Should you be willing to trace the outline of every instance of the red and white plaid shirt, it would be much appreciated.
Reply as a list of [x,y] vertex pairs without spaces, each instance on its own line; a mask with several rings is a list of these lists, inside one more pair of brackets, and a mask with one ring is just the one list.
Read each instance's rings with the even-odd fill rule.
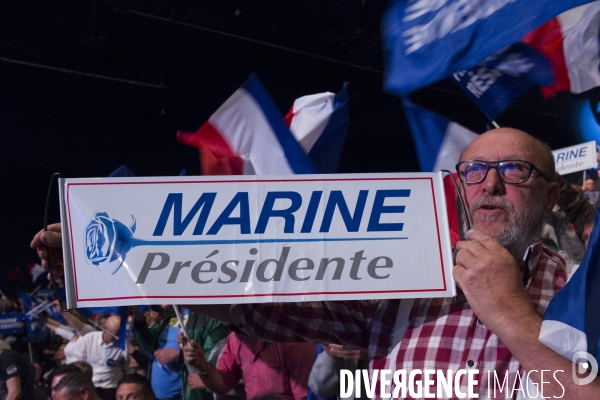
[[[281,342],[305,341],[338,343],[351,348],[364,348],[368,350],[370,372],[377,369],[406,370],[408,375],[414,369],[458,370],[479,369],[477,389],[481,398],[494,398],[494,393],[488,393],[488,370],[492,374],[489,388],[493,388],[494,370],[501,383],[506,374],[511,389],[518,373],[523,376],[520,364],[501,341],[481,323],[466,302],[458,302],[453,298],[436,299],[351,301],[254,304],[235,305],[231,309],[231,316],[239,329],[249,336],[256,336],[268,341]],[[527,259],[522,268],[529,296],[539,315],[543,315],[552,297],[564,286],[566,279],[564,261],[555,253],[543,248],[541,242],[529,247]],[[466,377],[461,382],[461,391],[466,392]],[[505,398],[505,391],[495,394],[499,398]]]

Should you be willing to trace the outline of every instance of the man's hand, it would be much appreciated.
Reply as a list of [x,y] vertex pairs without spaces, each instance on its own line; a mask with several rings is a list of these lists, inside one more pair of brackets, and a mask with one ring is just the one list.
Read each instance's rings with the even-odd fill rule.
[[202,380],[198,374],[194,373],[188,375],[187,380],[188,387],[191,389],[206,389],[206,387],[202,381]]
[[58,260],[62,260],[62,241],[61,226],[59,222],[48,226],[48,231],[41,230],[35,235],[30,244],[30,247],[37,250],[38,255],[41,260],[42,267],[47,270],[49,269],[49,257],[51,258],[51,262],[55,263],[53,266],[54,277],[59,279],[63,274],[63,262],[55,262]]
[[458,252],[456,259],[457,264],[453,269],[453,276],[463,291],[473,311],[486,327],[497,334],[496,330],[506,327],[509,321],[529,316],[536,313],[528,297],[522,281],[522,274],[514,257],[494,239],[475,229],[468,232],[469,241],[460,241],[455,245]]
[[178,358],[179,358],[180,350],[171,348],[167,348],[165,349],[157,350],[153,353],[156,360],[159,364],[164,365],[177,362]]
[[179,332],[177,341],[182,349],[185,363],[194,367],[200,371],[201,373],[205,373],[209,370],[210,366],[201,347],[193,341],[188,341],[183,334]]
[[332,358],[357,359],[363,359],[366,355],[366,350],[353,350],[345,349],[342,345],[336,344],[326,343],[322,343],[322,346],[325,352]]

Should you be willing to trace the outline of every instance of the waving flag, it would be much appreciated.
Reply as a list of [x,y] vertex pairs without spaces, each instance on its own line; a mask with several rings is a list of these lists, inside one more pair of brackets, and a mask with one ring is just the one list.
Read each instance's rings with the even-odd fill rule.
[[179,131],[176,136],[181,143],[198,147],[201,155],[202,172],[206,175],[237,175],[250,174],[263,175],[316,173],[315,168],[285,124],[281,115],[258,79],[255,75],[251,75],[248,79],[195,133]]
[[576,93],[583,92],[600,85],[599,57],[600,47],[600,0],[572,9],[559,15],[523,37],[522,41],[542,53],[551,62],[555,78],[555,83],[549,87],[542,87],[542,94],[547,98],[559,91],[568,91]]
[[121,165],[110,174],[109,177],[135,177],[135,174],[125,165]]
[[342,90],[336,94],[328,92],[305,96],[297,99],[284,119],[294,136],[316,167],[319,173],[336,173],[338,168],[349,124],[348,96],[347,83],[345,83]]
[[516,43],[489,57],[472,68],[456,72],[451,76],[455,83],[462,89],[490,120],[494,120],[499,115],[518,97],[528,91],[532,85],[550,86],[555,81],[550,64],[546,58],[530,47],[522,43]]
[[77,310],[80,314],[86,318],[92,318],[93,314],[114,314],[119,315],[121,319],[118,336],[118,347],[124,350],[126,349],[127,335],[127,306],[115,306],[113,307],[94,307],[78,308]]
[[[403,105],[415,145],[422,172],[436,172],[442,170],[454,171],[462,152],[477,135],[473,132],[435,113],[414,104],[407,99],[403,99]],[[456,211],[456,191],[452,182],[447,176],[444,180],[444,184],[452,244],[459,240],[459,221]]]
[[581,352],[589,353],[594,360],[586,360],[593,365],[595,360],[596,373],[598,368],[597,362],[600,356],[599,346],[600,336],[600,297],[597,292],[600,287],[600,211],[596,211],[594,225],[589,242],[589,246],[579,267],[562,290],[558,292],[550,302],[545,313],[539,338],[540,341],[570,360],[579,360],[583,358]]
[[417,89],[449,76],[454,72],[470,68],[491,55],[511,44],[515,43],[526,34],[562,12],[589,2],[589,0],[533,0],[525,1],[503,0],[473,0],[469,1],[457,0],[438,1],[416,0],[393,0],[384,14],[382,25],[386,74],[384,84],[385,90],[400,95],[405,95]]
[[403,103],[405,112],[412,134],[421,168],[422,172],[436,172],[445,169],[453,171],[461,153],[471,142],[478,135],[456,123],[452,122],[441,116],[424,108],[418,106],[404,98]]
[[27,313],[33,309],[35,305],[32,299],[28,293],[24,292],[19,292],[18,296],[23,305],[23,309],[26,326],[27,337],[29,341],[41,341],[46,339],[49,334],[49,330],[46,326],[44,322],[36,317],[35,313],[30,313],[28,316]]

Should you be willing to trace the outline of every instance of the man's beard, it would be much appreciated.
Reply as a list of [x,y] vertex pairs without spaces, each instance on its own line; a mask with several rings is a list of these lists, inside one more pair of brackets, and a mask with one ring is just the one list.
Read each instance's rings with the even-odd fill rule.
[[545,206],[542,202],[533,202],[526,207],[520,212],[516,212],[514,206],[504,198],[496,196],[482,196],[473,203],[470,207],[470,215],[473,216],[476,210],[483,205],[493,205],[502,208],[508,215],[508,220],[501,228],[498,232],[488,233],[485,224],[492,224],[498,217],[498,215],[483,214],[480,218],[483,226],[474,226],[478,229],[487,234],[495,239],[513,255],[517,261],[521,261],[528,247],[532,244],[537,242],[541,239]]

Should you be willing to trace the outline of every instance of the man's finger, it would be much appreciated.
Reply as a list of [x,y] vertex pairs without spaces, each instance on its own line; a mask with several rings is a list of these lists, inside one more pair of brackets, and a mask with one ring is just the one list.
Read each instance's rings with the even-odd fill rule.
[[[61,227],[60,223],[55,223],[47,226],[47,230],[41,230],[35,235],[30,244],[30,247],[35,249],[43,245],[54,247],[59,247],[61,244],[60,236],[61,232]],[[46,240],[46,238],[42,239],[42,237],[50,233],[54,238],[57,234],[59,238],[58,244],[54,245],[43,242]],[[53,240],[52,238],[47,240]]]
[[493,238],[476,229],[472,229],[467,232],[467,236],[473,241],[477,241],[483,244],[486,248],[491,244],[497,244],[498,242]]
[[452,270],[452,274],[456,282],[462,287],[461,283],[463,279],[464,274],[467,270],[464,266],[460,265],[455,265]]
[[478,257],[470,250],[472,249],[461,249],[456,255],[456,264],[460,265],[466,268],[467,268],[474,265],[473,264],[477,261]]
[[45,231],[40,235],[40,239],[43,245],[48,246],[46,247],[54,248],[61,247],[62,245],[62,234],[58,232],[49,231]]

